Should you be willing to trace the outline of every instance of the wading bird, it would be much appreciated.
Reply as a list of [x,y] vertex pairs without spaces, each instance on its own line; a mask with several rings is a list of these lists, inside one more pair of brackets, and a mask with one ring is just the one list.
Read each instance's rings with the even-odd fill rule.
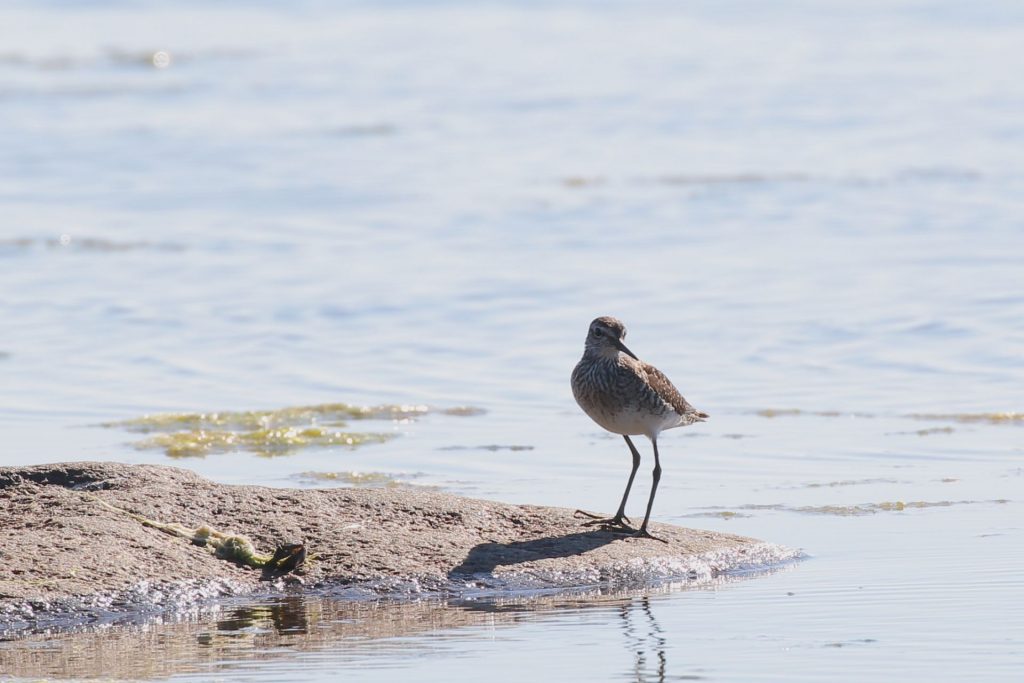
[[[571,381],[574,397],[585,413],[604,429],[623,436],[632,454],[633,466],[619,507],[614,517],[606,519],[580,511],[593,519],[585,524],[599,526],[605,529],[644,538],[657,538],[648,533],[648,524],[661,473],[657,437],[664,430],[704,421],[709,416],[691,406],[663,373],[653,366],[640,360],[622,343],[627,333],[624,324],[614,317],[604,316],[595,319],[591,324],[586,338],[583,356],[573,371]],[[640,461],[640,455],[631,439],[630,435],[645,435],[652,441],[654,456],[653,481],[644,519],[639,529],[634,529],[625,514],[625,507]]]

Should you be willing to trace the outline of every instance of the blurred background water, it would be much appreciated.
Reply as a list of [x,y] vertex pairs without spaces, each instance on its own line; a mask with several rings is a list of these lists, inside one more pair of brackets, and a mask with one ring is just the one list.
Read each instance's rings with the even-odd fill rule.
[[[377,635],[352,655],[351,634],[337,633],[315,652],[281,646],[270,656],[255,642],[212,657],[219,680],[328,680],[340,670],[382,680],[413,673],[422,680],[557,678],[565,680],[857,680],[883,678],[1017,680],[1024,669],[1024,592],[1021,512],[1024,349],[1024,6],[1014,2],[498,2],[52,2],[4,2],[0,22],[0,466],[81,459],[177,464],[223,482],[310,486],[301,473],[365,473],[505,501],[613,510],[629,470],[629,452],[577,410],[567,383],[591,318],[612,313],[627,322],[630,348],[665,371],[710,422],[662,436],[665,466],[655,519],[747,534],[805,549],[812,559],[790,570],[701,592],[657,591],[562,603],[487,604],[486,615],[514,614],[503,622],[445,620],[464,606],[426,604],[435,628]],[[271,458],[240,452],[181,459],[133,447],[134,435],[99,424],[160,412],[265,409],[332,402],[480,407],[486,414],[365,423],[399,438],[357,448],[310,448]],[[211,676],[192,659],[146,678]],[[253,625],[198,619],[192,629],[240,634]],[[38,675],[66,677],[89,671],[59,658]],[[631,511],[642,512],[649,461],[641,472]]]

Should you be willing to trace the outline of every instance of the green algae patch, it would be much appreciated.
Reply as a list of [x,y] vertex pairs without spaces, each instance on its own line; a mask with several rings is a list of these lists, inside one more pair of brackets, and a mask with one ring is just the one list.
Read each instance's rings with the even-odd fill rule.
[[782,417],[806,416],[836,418],[840,417],[863,418],[871,419],[877,416],[873,414],[858,412],[844,412],[833,410],[814,410],[792,409],[782,409],[769,408],[758,410],[753,412],[756,416],[772,419]]
[[494,452],[505,450],[514,452],[529,451],[534,450],[535,447],[531,445],[515,445],[487,444],[489,445],[471,446],[454,445],[439,448],[439,450],[446,451],[473,450],[484,450]]
[[209,454],[239,451],[248,451],[267,457],[285,455],[303,448],[338,446],[354,447],[368,443],[381,443],[397,435],[385,433],[364,433],[335,431],[318,427],[296,428],[283,428],[261,429],[245,432],[200,429],[159,434],[135,443],[136,449],[162,449],[171,458],[203,457]]
[[[743,504],[735,509],[751,512],[774,511],[818,515],[849,516],[864,516],[890,512],[903,512],[917,509],[940,508],[964,505],[997,504],[1005,504],[1009,502],[1006,498],[985,500],[893,501],[870,502],[855,504],[830,504],[807,506],[792,506],[779,503],[771,504]],[[725,519],[750,515],[736,513],[728,508],[717,506],[708,506],[699,509],[708,511],[683,515],[687,517],[717,517]]]
[[[293,478],[306,483],[324,483],[329,482],[346,484],[350,486],[359,486],[385,488],[394,488],[398,486],[405,486],[409,484],[385,472],[299,472]],[[414,474],[409,476],[418,476]]]
[[[883,501],[884,502],[847,505],[835,505],[807,506],[792,508],[796,512],[812,514],[820,514],[840,516],[861,516],[875,514],[881,512],[901,512],[911,509],[920,509],[938,507],[950,507],[956,505],[975,504],[983,501]],[[1006,502],[1004,501],[984,501],[985,502]]]
[[940,434],[951,434],[955,432],[955,428],[948,427],[934,427],[911,431],[893,432],[886,434],[889,435],[905,435],[928,436]]
[[560,179],[562,187],[577,189],[604,185],[606,181],[603,177],[597,176],[592,177],[582,176],[571,176]]
[[246,537],[238,534],[221,532],[207,525],[191,528],[175,523],[163,523],[112,505],[97,498],[93,498],[97,504],[111,511],[125,515],[137,521],[142,525],[188,541],[195,545],[206,549],[219,559],[254,568],[262,569],[270,575],[282,574],[292,571],[306,560],[306,550],[304,544],[286,544],[278,547],[274,555],[265,555],[258,553],[252,541]]
[[63,234],[57,237],[43,238],[26,237],[7,239],[0,239],[0,248],[15,248],[25,250],[37,248],[45,248],[53,250],[88,252],[113,253],[130,251],[147,250],[174,252],[184,251],[186,248],[182,243],[156,242],[146,240],[136,241],[128,241],[112,240],[104,238],[75,236],[70,234]]
[[713,518],[725,520],[740,518],[751,517],[751,515],[730,510],[717,510],[708,512],[694,513],[683,515],[683,517],[690,518]]
[[457,406],[439,410],[443,415],[466,417],[479,416],[484,414],[488,411],[482,408],[471,406]]
[[936,421],[950,421],[960,423],[1015,424],[1024,425],[1024,412],[987,412],[985,413],[918,414],[912,414],[905,416],[914,419]]
[[[340,427],[350,420],[368,420],[407,419],[419,417],[435,411],[424,405],[395,405],[361,406],[344,403],[329,403],[316,405],[289,407],[271,410],[231,411],[221,411],[205,413],[168,413],[149,415],[123,421],[106,423],[102,426],[121,428],[140,433],[214,429],[239,430],[269,429],[307,424],[322,423]],[[457,409],[447,409],[444,413],[457,415],[465,413],[449,412]]]
[[884,512],[902,512],[915,509],[940,508],[962,505],[989,504],[1004,504],[1009,501],[1002,499],[995,499],[993,500],[969,500],[911,501],[887,501],[847,505],[830,505],[791,507],[780,507],[780,509],[807,514],[817,514],[841,516],[860,516],[871,515]]
[[[1009,424],[1024,425],[1024,412],[1011,412],[955,413],[911,413],[898,416],[907,419],[972,424]],[[753,411],[752,414],[768,419],[805,416],[837,418],[842,417],[870,419],[883,416],[870,413],[827,410],[779,409],[768,408]],[[909,432],[897,432],[893,434],[916,434],[922,436],[952,432],[952,428],[936,428]]]
[[761,417],[772,419],[772,418],[788,416],[796,416],[804,414],[804,411],[797,409],[769,409],[756,410],[755,414]]
[[103,427],[124,429],[134,433],[153,435],[136,443],[138,449],[161,449],[171,458],[203,457],[207,454],[246,451],[269,457],[288,454],[300,449],[312,447],[355,447],[370,443],[381,443],[395,437],[395,433],[349,431],[345,429],[351,421],[372,420],[408,421],[433,413],[455,416],[471,416],[483,414],[483,409],[467,406],[439,409],[424,405],[391,405],[361,406],[344,403],[323,404],[289,407],[270,410],[222,411],[199,413],[166,413],[149,415],[121,421],[104,423]]
[[854,479],[838,480],[826,482],[808,482],[800,485],[796,488],[830,488],[861,485],[886,484],[902,483],[898,480],[890,478],[865,478],[863,479]]

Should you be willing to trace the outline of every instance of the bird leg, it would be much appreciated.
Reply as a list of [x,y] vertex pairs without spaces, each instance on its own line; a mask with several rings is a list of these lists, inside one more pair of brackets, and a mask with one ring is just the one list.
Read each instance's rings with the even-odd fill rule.
[[647,538],[667,543],[664,539],[659,538],[652,535],[647,530],[648,524],[661,474],[661,469],[657,444],[655,438],[652,438],[653,449],[655,460],[655,466],[653,472],[653,480],[652,487],[646,511],[645,517],[639,529],[632,536],[636,538]]
[[582,515],[591,519],[582,526],[598,526],[605,530],[613,531],[634,532],[629,519],[625,514],[625,508],[635,476],[640,464],[640,455],[634,444],[627,435],[623,435],[632,455],[632,469],[619,507],[614,517],[610,518],[603,518],[599,515],[595,515],[581,510],[576,511],[577,516]]

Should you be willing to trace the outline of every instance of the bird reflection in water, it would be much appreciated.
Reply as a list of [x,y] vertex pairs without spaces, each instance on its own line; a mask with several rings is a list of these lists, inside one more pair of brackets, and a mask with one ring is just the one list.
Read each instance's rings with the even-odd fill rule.
[[666,679],[667,662],[666,653],[666,638],[651,609],[650,598],[646,595],[621,604],[618,610],[628,648],[634,657],[633,670],[629,677],[640,683],[658,682],[663,683]]
[[309,601],[299,596],[286,596],[271,602],[239,607],[228,611],[227,615],[216,622],[215,632],[233,633],[253,629],[272,631],[278,634],[305,634],[310,630],[310,618],[315,619],[318,615],[315,601]]

